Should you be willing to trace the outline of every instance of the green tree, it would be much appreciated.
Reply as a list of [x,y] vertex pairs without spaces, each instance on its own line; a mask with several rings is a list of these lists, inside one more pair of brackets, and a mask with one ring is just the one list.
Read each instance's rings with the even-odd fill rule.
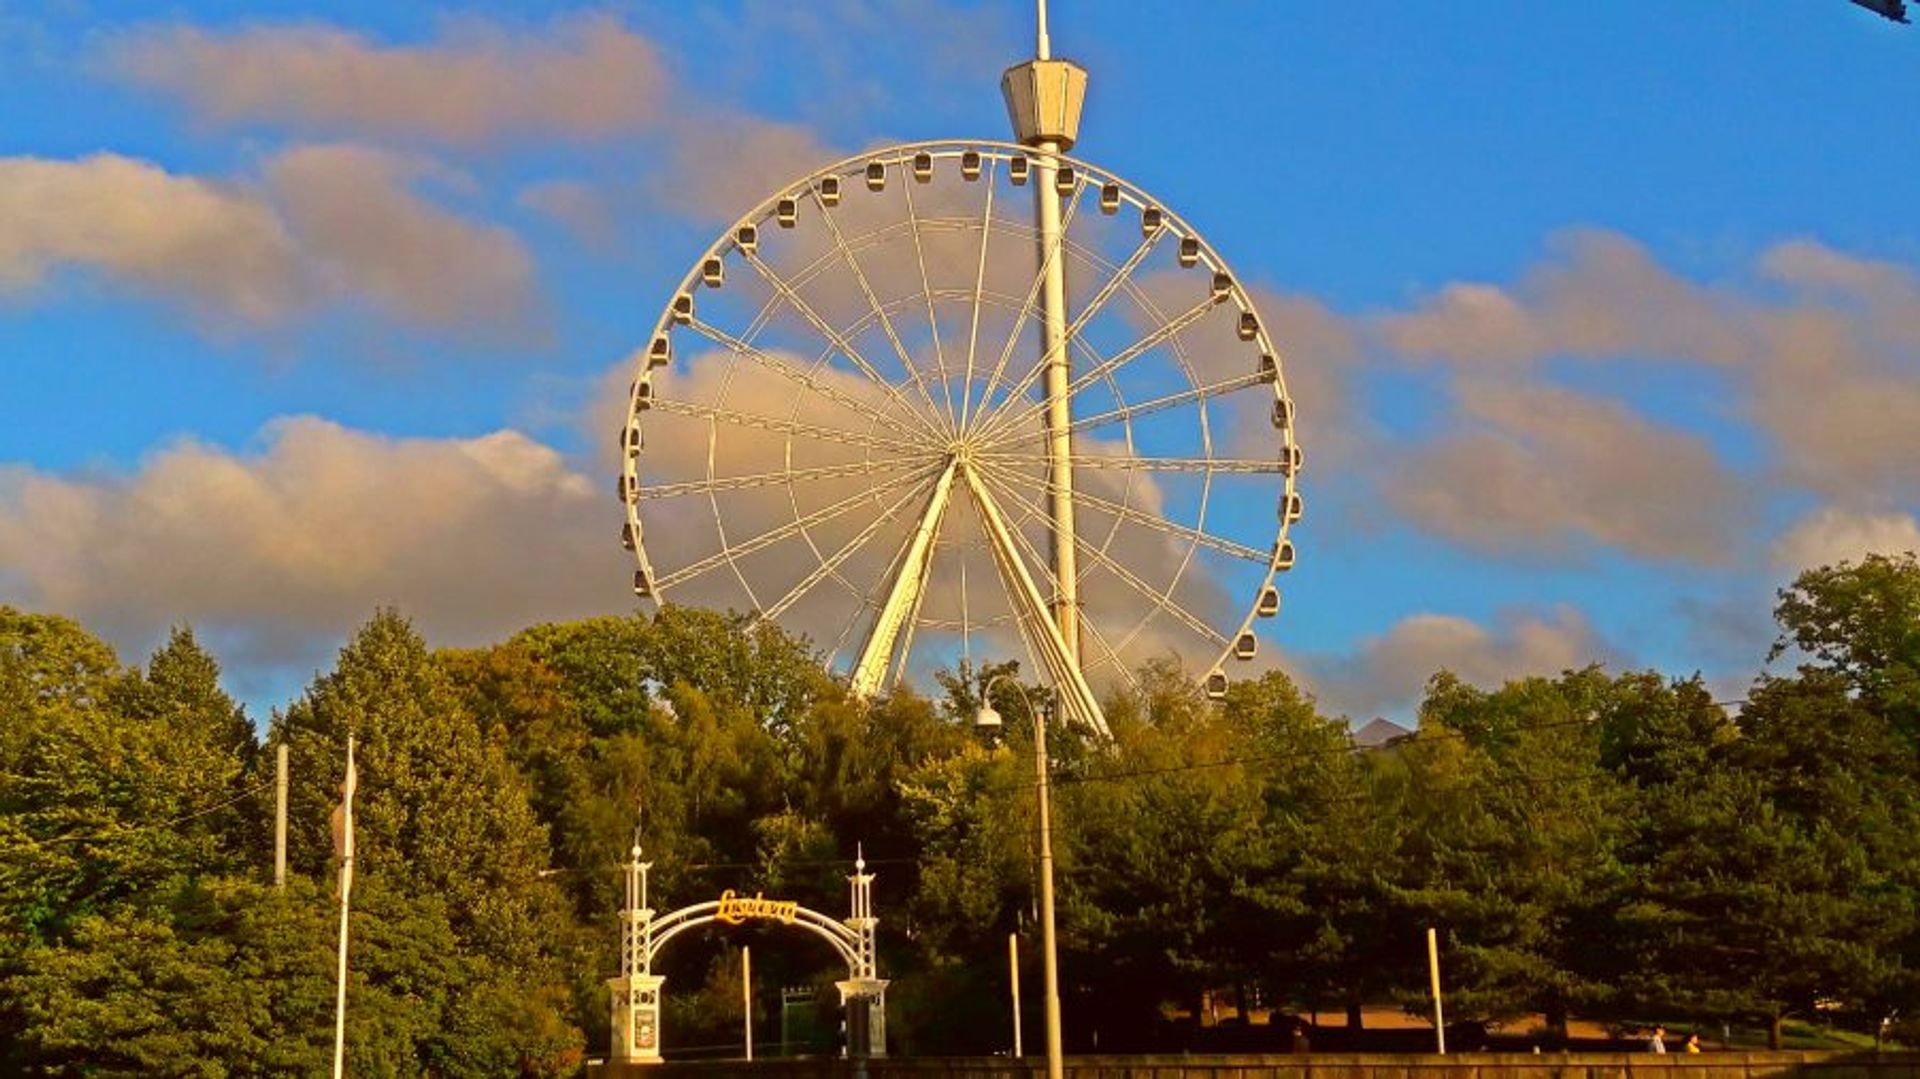
[[1910,744],[1920,745],[1920,554],[1906,552],[1898,555],[1868,554],[1861,561],[1807,570],[1781,593],[1774,613],[1782,631],[1771,655],[1776,659],[1793,646],[1817,666],[1841,676],[1871,707],[1885,712]]
[[1377,800],[1389,788],[1377,783],[1378,758],[1355,753],[1345,721],[1325,718],[1285,673],[1275,671],[1230,687],[1223,709],[1225,721],[1240,730],[1251,758],[1248,765],[1262,786],[1262,817],[1244,878],[1236,883],[1236,910],[1227,930],[1245,952],[1258,956],[1269,999],[1313,1008],[1332,1002],[1346,1008],[1349,1029],[1360,1029],[1363,1005],[1402,984],[1413,932],[1396,906],[1393,886],[1401,808]]
[[[383,610],[361,629],[344,649],[334,670],[322,676],[275,724],[275,735],[289,744],[293,775],[310,777],[296,785],[292,808],[302,870],[320,879],[331,862],[327,825],[344,767],[346,738],[355,736],[359,784],[355,804],[357,869],[356,894],[391,896],[388,923],[418,919],[440,910],[452,943],[443,952],[409,951],[405,939],[391,939],[386,973],[370,972],[375,987],[404,986],[427,971],[430,985],[463,984],[477,992],[492,984],[528,988],[566,983],[561,962],[572,936],[559,895],[543,874],[549,864],[546,835],[529,802],[527,785],[508,757],[506,732],[485,731],[418,635],[399,614]],[[454,1073],[487,1074],[504,1055],[551,1058],[550,1045],[499,1046],[501,1030],[544,1031],[543,996],[525,993],[531,1013],[513,1025],[474,1019],[472,997],[447,993],[404,1033],[423,1041],[415,1050]],[[491,1048],[460,1038],[461,1030],[485,1035]]]
[[1528,678],[1488,694],[1443,672],[1430,681],[1418,736],[1407,750],[1415,834],[1404,849],[1414,911],[1446,930],[1453,971],[1449,1008],[1461,1019],[1501,1019],[1537,1011],[1562,1035],[1571,1010],[1605,1001],[1607,989],[1588,962],[1592,940],[1601,939],[1626,876],[1618,855],[1627,835],[1629,796],[1601,766],[1597,712],[1610,686],[1605,674],[1591,668],[1554,679]]
[[20,961],[31,947],[64,944],[85,919],[110,913],[132,898],[170,892],[186,881],[240,870],[258,850],[249,818],[251,736],[243,717],[217,686],[218,669],[184,630],[155,656],[150,676],[119,670],[111,650],[66,619],[7,611],[0,613],[0,689],[8,698],[0,755],[0,908],[7,932],[0,934],[0,1034],[21,1032]]

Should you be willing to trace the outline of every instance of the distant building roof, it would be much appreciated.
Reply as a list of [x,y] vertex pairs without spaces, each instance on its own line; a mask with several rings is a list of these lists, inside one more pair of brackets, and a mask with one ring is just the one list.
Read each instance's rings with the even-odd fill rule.
[[1412,735],[1413,731],[1380,717],[1377,717],[1351,733],[1350,737],[1355,746],[1368,749],[1381,747]]

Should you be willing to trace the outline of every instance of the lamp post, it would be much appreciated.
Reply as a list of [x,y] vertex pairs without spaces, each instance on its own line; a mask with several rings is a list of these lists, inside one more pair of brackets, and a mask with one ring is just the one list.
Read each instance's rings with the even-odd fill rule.
[[1005,680],[1015,685],[1026,704],[1033,724],[1040,854],[1040,886],[1044,981],[1044,1002],[1047,1072],[1049,1079],[1063,1079],[1063,1057],[1055,921],[1054,883],[1049,794],[1049,771],[1046,744],[1047,714],[1035,707],[1025,686],[1001,673],[988,680],[982,691],[981,705],[975,720],[976,728],[997,729],[1003,723],[988,698],[995,683]]

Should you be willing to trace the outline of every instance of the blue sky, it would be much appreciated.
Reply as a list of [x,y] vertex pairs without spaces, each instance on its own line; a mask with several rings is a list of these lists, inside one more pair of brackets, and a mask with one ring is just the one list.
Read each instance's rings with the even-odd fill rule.
[[[687,265],[733,214],[805,169],[883,141],[1005,136],[997,74],[1032,49],[1027,4],[830,0],[815,4],[49,4],[0,7],[0,603],[76,615],[137,659],[174,623],[190,622],[213,643],[256,713],[290,698],[376,604],[396,603],[441,644],[489,641],[531,621],[627,609],[601,402]],[[1123,174],[1189,218],[1259,292],[1297,388],[1310,513],[1271,650],[1341,712],[1406,716],[1427,673],[1446,665],[1482,682],[1596,660],[1705,675],[1733,693],[1760,667],[1773,591],[1803,565],[1920,543],[1920,214],[1913,211],[1920,37],[1841,0],[1539,3],[1056,3],[1054,47],[1092,73],[1078,155]]]

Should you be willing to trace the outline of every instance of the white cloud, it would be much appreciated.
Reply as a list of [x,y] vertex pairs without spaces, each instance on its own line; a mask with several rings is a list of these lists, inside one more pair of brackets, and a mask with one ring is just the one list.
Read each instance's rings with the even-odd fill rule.
[[1790,571],[1858,561],[1870,553],[1892,554],[1920,551],[1920,521],[1910,512],[1861,512],[1828,506],[1802,517],[1777,540],[1773,550],[1776,564]]
[[538,620],[577,617],[621,608],[623,572],[611,486],[572,471],[555,451],[511,430],[469,439],[395,439],[348,429],[313,417],[290,417],[265,428],[259,449],[237,453],[187,440],[152,454],[133,474],[68,477],[15,467],[0,473],[0,557],[13,601],[70,614],[122,642],[149,642],[170,625],[186,620],[229,638],[246,638],[255,654],[282,659],[309,655],[315,643],[335,641],[379,604],[398,604],[439,641],[477,644]]
[[1458,387],[1462,424],[1433,442],[1396,451],[1395,458],[1413,466],[1393,468],[1383,479],[1387,496],[1414,524],[1474,548],[1508,556],[1556,557],[1578,552],[1586,544],[1606,545],[1648,558],[1715,564],[1732,558],[1741,504],[1738,482],[1701,438],[1653,423],[1619,402],[1556,387],[1475,380]]
[[708,221],[732,221],[795,180],[846,155],[823,144],[812,130],[802,126],[743,115],[707,115],[684,115],[669,129],[667,165],[652,180],[653,191],[663,203],[691,216]]
[[1647,357],[1723,364],[1739,362],[1754,351],[1746,329],[1736,318],[1737,303],[1684,280],[1657,264],[1641,245],[1621,235],[1599,230],[1572,230],[1552,239],[1550,260],[1529,270],[1512,290],[1481,283],[1450,284],[1415,312],[1380,319],[1379,328],[1392,348],[1411,357],[1440,359],[1464,366],[1521,364],[1556,355]]
[[[1475,283],[1449,286],[1416,311],[1373,319],[1377,340],[1406,360],[1442,359],[1463,372],[1490,366],[1527,368],[1555,358],[1607,361],[1630,360],[1715,366],[1726,372],[1734,408],[1754,421],[1772,443],[1771,471],[1782,480],[1853,503],[1903,502],[1920,496],[1920,383],[1920,273],[1900,264],[1848,255],[1807,239],[1784,242],[1760,254],[1753,267],[1757,281],[1708,286],[1683,279],[1655,262],[1642,246],[1618,234],[1583,230],[1556,239],[1550,256],[1509,287]],[[1576,502],[1605,501],[1604,490],[1583,488]]]
[[1505,616],[1492,628],[1459,616],[1422,612],[1403,618],[1382,635],[1364,641],[1352,655],[1341,657],[1308,656],[1300,660],[1303,680],[1313,689],[1327,711],[1362,719],[1385,712],[1405,713],[1415,707],[1430,676],[1445,669],[1472,684],[1491,689],[1511,679],[1533,675],[1556,676],[1561,672],[1616,657],[1579,611],[1562,606],[1545,615],[1519,612]]
[[449,21],[436,41],[415,45],[379,44],[353,32],[318,24],[260,25],[229,31],[212,31],[188,25],[157,26],[129,33],[107,50],[108,69],[140,86],[173,94],[205,121],[223,125],[262,123],[304,132],[421,138],[452,144],[473,144],[506,137],[547,136],[601,140],[647,125],[660,113],[667,83],[655,46],[614,17],[600,15],[556,21],[531,33],[480,20]]
[[425,164],[363,147],[331,145],[299,147],[275,158],[267,167],[267,179],[292,231],[333,291],[365,297],[390,316],[450,330],[476,323],[489,329],[523,323],[533,302],[534,276],[531,258],[508,230],[460,218],[418,196],[408,183],[428,170]]
[[608,249],[612,246],[616,223],[616,214],[610,198],[592,185],[576,180],[547,180],[528,185],[519,192],[515,202],[558,223],[579,243],[598,250]]
[[268,323],[284,317],[303,303],[311,286],[295,242],[282,221],[258,193],[236,186],[171,174],[154,165],[111,153],[70,161],[25,157],[0,158],[0,293],[33,289],[67,265],[91,270],[144,292],[184,301],[203,314],[253,323]]
[[399,320],[446,330],[519,326],[536,308],[532,261],[511,232],[456,216],[414,192],[412,184],[432,170],[423,163],[359,146],[298,147],[268,161],[261,183],[222,182],[175,174],[153,164],[107,153],[69,162],[28,157],[0,158],[0,294],[48,287],[66,269],[84,271],[123,287],[183,303],[203,320],[259,326],[282,323],[334,302],[364,300]]

